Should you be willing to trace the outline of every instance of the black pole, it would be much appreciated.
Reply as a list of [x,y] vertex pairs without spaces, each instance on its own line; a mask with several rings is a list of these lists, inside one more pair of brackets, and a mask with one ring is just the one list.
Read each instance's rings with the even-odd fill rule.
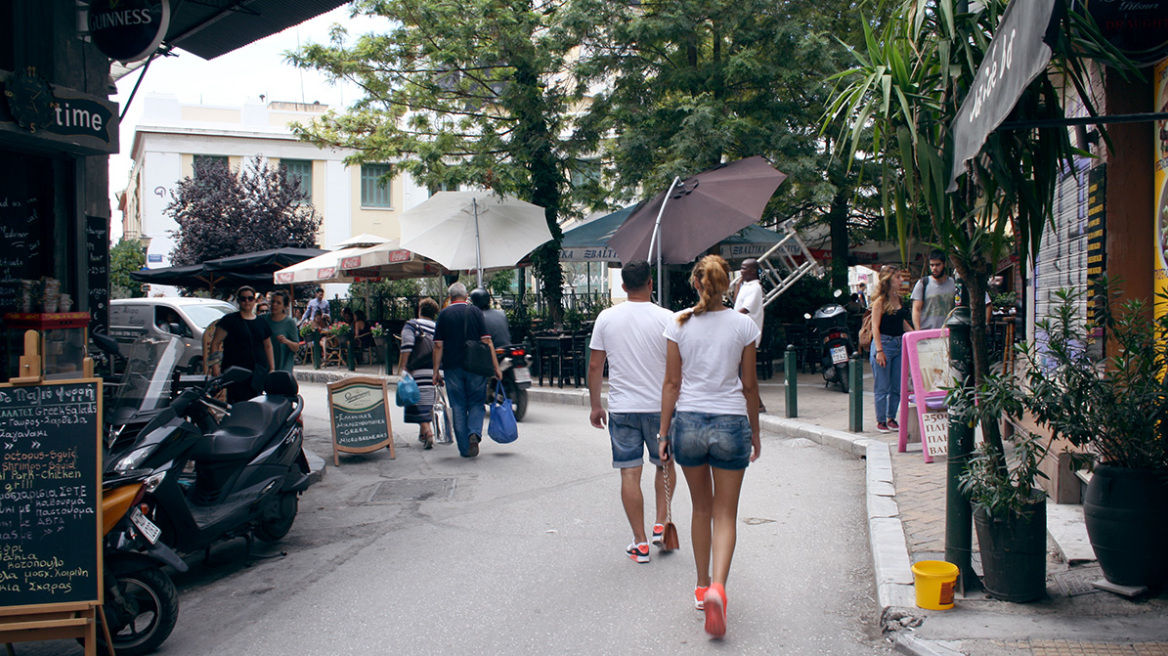
[[[980,588],[980,583],[972,568],[972,506],[969,498],[959,491],[958,482],[973,452],[973,430],[963,416],[951,413],[948,434],[947,479],[945,547],[945,560],[959,567],[960,575],[959,585],[962,592]],[[956,308],[945,325],[949,330],[950,364],[954,385],[971,386],[974,380],[970,309],[966,303],[964,289],[959,289],[963,304]]]

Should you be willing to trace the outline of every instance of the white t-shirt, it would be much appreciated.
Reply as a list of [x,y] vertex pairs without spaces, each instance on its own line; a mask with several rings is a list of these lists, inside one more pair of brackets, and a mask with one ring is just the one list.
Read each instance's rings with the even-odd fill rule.
[[661,394],[665,373],[667,344],[662,334],[672,317],[671,312],[650,302],[636,302],[628,301],[602,311],[595,321],[590,344],[591,349],[605,351],[609,365],[608,411],[622,413],[638,413],[661,412]]
[[747,310],[747,314],[754,322],[760,331],[759,337],[756,341],[756,346],[760,343],[764,320],[763,309],[763,292],[760,280],[753,280],[742,283],[735,297],[734,310],[738,312],[743,309]]
[[749,317],[736,311],[723,310],[706,313],[692,317],[681,326],[676,319],[681,313],[675,314],[665,330],[665,337],[678,344],[682,362],[682,382],[675,410],[680,411],[735,415],[747,415],[747,409],[738,372],[743,349],[759,338],[760,330]]

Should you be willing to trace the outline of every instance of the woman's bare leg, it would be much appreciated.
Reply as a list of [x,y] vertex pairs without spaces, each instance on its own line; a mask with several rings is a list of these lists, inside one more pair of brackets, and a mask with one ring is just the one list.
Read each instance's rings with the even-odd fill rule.
[[682,467],[690,492],[692,503],[691,539],[694,555],[698,587],[708,587],[711,581],[710,572],[711,544],[712,523],[714,508],[714,486],[710,467],[706,465],[695,467]]
[[725,585],[728,575],[736,543],[736,526],[739,497],[745,470],[727,470],[716,468],[710,468],[713,481],[712,508],[712,537],[711,541],[713,572],[712,581]]

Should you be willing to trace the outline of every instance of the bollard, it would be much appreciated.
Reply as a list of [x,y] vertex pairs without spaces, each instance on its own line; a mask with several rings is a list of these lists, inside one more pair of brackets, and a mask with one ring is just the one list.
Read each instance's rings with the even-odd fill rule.
[[346,355],[347,369],[350,371],[355,371],[356,367],[355,348],[355,339],[350,338],[347,343],[346,350]]
[[384,352],[385,374],[387,377],[393,375],[393,363],[391,360],[391,343],[389,339],[386,339],[384,347]]
[[849,428],[851,432],[863,432],[863,368],[864,360],[861,352],[857,351],[850,356],[848,375],[849,379]]
[[320,334],[315,332],[310,335],[312,360],[314,369],[320,369],[322,362],[322,351],[320,343]]
[[796,365],[797,355],[797,348],[793,345],[788,345],[784,359],[784,368],[786,392],[786,417],[791,418],[797,418],[797,369]]

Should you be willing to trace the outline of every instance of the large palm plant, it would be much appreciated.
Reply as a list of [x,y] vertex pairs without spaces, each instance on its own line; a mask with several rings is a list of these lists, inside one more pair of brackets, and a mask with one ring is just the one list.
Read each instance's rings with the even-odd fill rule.
[[[861,151],[880,158],[884,209],[902,241],[914,227],[934,236],[965,283],[973,321],[974,387],[988,370],[984,316],[985,289],[997,262],[1018,246],[1032,259],[1036,253],[1044,225],[1052,220],[1053,194],[1061,171],[1076,156],[1090,155],[1072,146],[1066,128],[1052,123],[1064,117],[1064,96],[1076,96],[1089,115],[1097,113],[1089,92],[1089,57],[1123,72],[1135,69],[1130,62],[1101,38],[1092,18],[1071,11],[1055,18],[1060,22],[1050,66],[1026,88],[1007,122],[1046,125],[1028,129],[1000,129],[992,133],[953,194],[946,191],[950,178],[952,142],[951,126],[1006,8],[1007,0],[985,0],[974,7],[966,0],[890,0],[900,4],[892,20],[875,29],[865,25],[866,51],[853,51],[857,65],[836,75],[839,87],[828,112],[829,125],[842,125],[839,141],[849,162]],[[996,426],[985,426],[988,439],[1002,452]]]

